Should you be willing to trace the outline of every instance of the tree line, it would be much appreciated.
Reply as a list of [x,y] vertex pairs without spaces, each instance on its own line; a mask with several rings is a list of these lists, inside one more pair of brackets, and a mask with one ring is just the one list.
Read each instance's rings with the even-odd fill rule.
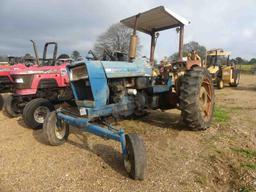
[[[106,53],[110,56],[116,52],[122,53],[126,58],[127,60],[128,54],[130,41],[130,37],[132,33],[132,29],[129,28],[120,23],[111,25],[105,32],[104,32],[98,37],[94,45],[93,51],[94,55],[95,56],[99,59],[103,59],[104,58]],[[185,58],[192,50],[196,50],[202,60],[206,60],[206,54],[207,50],[205,46],[201,45],[197,42],[195,41],[191,41],[191,42],[184,44],[183,55]],[[232,58],[233,62],[234,61],[238,64],[256,64],[256,58],[252,58],[248,60],[241,57]],[[75,61],[82,59],[82,57],[79,51],[75,50],[70,54],[71,58]],[[137,48],[137,55],[139,55],[142,47],[140,40],[138,37]],[[177,60],[178,56],[177,52],[169,56],[166,56],[171,60]],[[8,57],[6,56],[0,56],[0,62],[3,61],[8,61]],[[28,56],[28,55],[32,57],[29,53],[24,56]]]

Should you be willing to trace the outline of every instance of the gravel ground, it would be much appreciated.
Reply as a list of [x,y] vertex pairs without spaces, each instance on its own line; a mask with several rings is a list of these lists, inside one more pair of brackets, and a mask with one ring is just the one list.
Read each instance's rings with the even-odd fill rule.
[[87,133],[82,133],[74,128],[68,140],[63,146],[54,147],[47,145],[42,135],[42,130],[32,130],[26,127],[20,117],[11,119],[6,116],[4,112],[0,113],[1,132],[0,139],[0,192],[15,191],[52,191],[140,191],[247,191],[256,191],[256,118],[256,76],[242,74],[241,85],[237,88],[226,87],[222,90],[216,90],[216,105],[218,109],[222,109],[227,113],[229,118],[224,122],[214,121],[211,128],[205,131],[199,132],[188,131],[178,125],[180,115],[178,110],[172,110],[164,112],[155,111],[139,120],[126,120],[119,122],[117,126],[125,128],[126,132],[137,132],[144,140],[147,153],[148,165],[144,181],[134,181],[129,178],[124,170],[119,143],[109,140],[102,139]]

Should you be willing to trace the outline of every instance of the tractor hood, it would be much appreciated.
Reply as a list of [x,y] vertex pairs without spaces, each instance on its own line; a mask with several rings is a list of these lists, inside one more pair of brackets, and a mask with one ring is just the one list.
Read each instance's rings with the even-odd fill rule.
[[66,67],[67,63],[64,63],[64,64],[57,66],[41,66],[43,67],[36,65],[32,66],[28,68],[24,68],[19,70],[11,71],[11,75],[21,75],[38,74],[47,74],[60,73],[65,70],[66,70]]
[[[69,66],[71,73],[70,71],[71,78],[72,80],[73,69],[77,67],[76,73],[78,73],[80,69],[81,71],[79,72],[83,73],[83,70],[86,70],[85,72],[88,70],[93,71],[96,73],[95,71],[99,68],[103,68],[104,71],[107,78],[122,78],[126,77],[147,76],[151,76],[152,72],[152,68],[150,64],[146,60],[140,59],[138,59],[131,63],[132,62],[116,61],[105,61],[87,60],[76,62]],[[82,65],[86,65],[87,70],[84,67],[78,67]]]
[[5,72],[6,74],[6,72],[11,73],[9,72],[16,71],[25,69],[29,68],[24,65],[26,64],[19,63],[14,65],[9,65],[1,66],[0,69],[0,76],[1,74],[1,73]]

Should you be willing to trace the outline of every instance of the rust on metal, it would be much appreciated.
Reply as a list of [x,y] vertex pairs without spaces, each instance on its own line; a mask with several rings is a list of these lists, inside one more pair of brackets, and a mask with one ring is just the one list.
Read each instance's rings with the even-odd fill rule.
[[202,111],[202,115],[205,121],[208,121],[212,116],[212,110],[211,110],[213,106],[212,98],[213,98],[212,84],[210,83],[209,79],[205,78],[202,83],[201,85],[200,94],[200,106]]
[[184,44],[183,46],[184,32],[184,25],[181,25],[179,28],[179,47],[178,56],[179,54],[178,58],[179,56],[178,60],[181,61],[182,61],[183,57],[183,48]]

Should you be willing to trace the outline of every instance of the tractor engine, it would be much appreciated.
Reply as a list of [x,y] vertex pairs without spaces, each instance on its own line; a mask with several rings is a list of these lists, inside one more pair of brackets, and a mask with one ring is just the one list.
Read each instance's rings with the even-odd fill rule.
[[109,104],[114,103],[114,104],[128,100],[132,102],[134,107],[134,113],[142,113],[144,109],[148,107],[150,101],[149,100],[150,97],[146,94],[147,90],[150,86],[150,82],[148,78],[144,77],[132,77],[134,78],[117,79],[113,79],[109,80],[109,87],[110,91],[109,100]]
[[[133,114],[142,114],[147,109],[155,109],[160,108],[164,109],[171,108],[165,98],[169,97],[172,89],[172,84],[171,79],[164,80],[159,77],[155,78],[151,76],[152,68],[146,61],[141,61],[141,60],[133,63],[125,62],[97,61],[84,61],[68,66],[68,70],[71,86],[75,97],[76,103],[80,110],[80,115],[86,115],[89,117],[105,116],[112,115],[116,117],[126,117]],[[165,103],[160,101],[164,99]]]

